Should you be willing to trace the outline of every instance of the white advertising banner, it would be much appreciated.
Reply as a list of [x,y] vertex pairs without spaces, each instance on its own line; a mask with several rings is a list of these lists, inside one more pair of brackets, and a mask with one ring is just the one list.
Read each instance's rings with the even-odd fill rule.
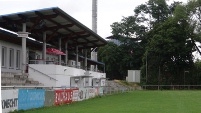
[[79,101],[85,100],[89,98],[88,91],[88,89],[86,88],[79,88],[78,98],[78,102]]
[[77,88],[78,89],[73,89],[73,94],[72,101],[74,102],[78,101],[79,89]]
[[92,98],[96,96],[96,89],[94,88],[88,88],[88,92],[89,98]]
[[2,105],[2,111],[3,113],[7,113],[11,111],[17,110],[18,108],[18,89],[14,89],[16,90],[1,90],[1,97],[2,101],[1,99]]

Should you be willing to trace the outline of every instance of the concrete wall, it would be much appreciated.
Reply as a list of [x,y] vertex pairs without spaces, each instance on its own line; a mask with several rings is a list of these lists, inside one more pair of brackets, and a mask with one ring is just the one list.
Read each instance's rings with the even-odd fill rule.
[[65,87],[70,87],[70,76],[66,75],[56,75],[56,79],[58,80],[56,83],[56,87],[67,86]]
[[[70,80],[70,86],[73,87],[83,87],[83,81],[81,77],[71,77]],[[75,80],[76,79],[78,80]]]
[[[44,86],[48,86],[53,87],[51,86],[56,86],[56,80],[53,80],[56,79],[56,76],[50,75],[50,73],[47,77],[47,74],[46,74],[42,71],[38,69],[35,65],[29,65],[30,67],[29,68],[29,78],[33,78],[32,79],[39,82],[40,83],[44,84]],[[45,70],[45,67],[42,68],[43,67],[39,67],[41,68]],[[31,67],[35,68],[34,69],[30,68]],[[54,79],[52,79],[53,77]],[[42,74],[43,73],[45,74]]]
[[[105,86],[106,74],[107,73],[103,73],[91,71],[87,71],[86,74],[86,75],[91,76],[93,77],[89,78],[89,85],[98,86]],[[97,80],[98,78],[99,82],[97,83],[96,79]],[[87,83],[86,85],[88,85]]]
[[85,73],[86,71],[82,69],[72,68],[74,67],[70,67],[64,66],[66,67],[62,66],[66,69],[65,74],[65,75],[74,76],[78,76],[85,75]]
[[86,75],[91,76],[93,77],[91,78],[106,78],[106,74],[104,73],[97,72],[93,71],[88,71],[87,70]]
[[[46,86],[54,86],[58,87],[65,86],[70,86],[70,77],[76,76],[80,76],[85,75],[85,70],[81,69],[79,69],[71,67],[64,66],[51,64],[30,64],[29,67],[29,78],[33,78],[33,79],[38,81]],[[51,77],[55,79],[53,79],[49,78]],[[57,81],[53,80],[56,79]],[[81,82],[80,84],[82,84]]]
[[53,106],[55,101],[55,91],[53,90],[49,90],[45,91],[45,99],[44,106]]

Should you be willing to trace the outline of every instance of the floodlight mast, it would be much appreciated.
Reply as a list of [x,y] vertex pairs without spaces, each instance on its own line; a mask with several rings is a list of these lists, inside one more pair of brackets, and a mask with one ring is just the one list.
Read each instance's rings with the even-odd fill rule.
[[[97,0],[92,0],[92,32],[93,30],[96,34],[97,32]],[[92,51],[91,54],[91,59],[97,61],[97,52],[96,51]],[[94,65],[91,65],[91,70],[94,70]],[[99,70],[97,68],[97,64],[95,67],[95,71]]]
[[93,30],[96,34],[97,32],[97,0],[92,0],[92,32]]

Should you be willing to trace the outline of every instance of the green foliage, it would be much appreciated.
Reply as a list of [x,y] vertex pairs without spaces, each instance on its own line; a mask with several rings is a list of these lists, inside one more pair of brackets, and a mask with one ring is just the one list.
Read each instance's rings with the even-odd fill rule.
[[118,46],[113,43],[108,43],[106,46],[99,48],[98,53],[98,57],[100,61],[105,62],[106,68],[107,77],[111,79],[121,79],[121,80],[125,79],[125,78],[127,74],[127,70],[136,69],[140,69],[140,67],[142,63],[141,57],[143,52],[141,52],[142,48],[138,45],[138,43],[126,45],[127,44],[123,44],[119,46]]
[[[194,73],[199,73],[199,70],[195,69],[194,58],[192,54],[193,52],[197,51],[201,54],[198,46],[194,43],[201,42],[201,0],[191,1],[185,5],[180,2],[173,2],[172,4],[168,5],[165,0],[150,0],[146,3],[138,6],[134,9],[134,16],[124,17],[120,22],[116,22],[111,25],[113,37],[123,43],[119,46],[109,44],[101,49],[99,57],[106,63],[106,70],[107,76],[112,79],[124,79],[127,74],[127,70],[134,69],[141,69],[141,80],[142,84],[194,84],[192,81],[198,79],[201,75]],[[189,78],[185,80],[185,74],[193,76],[192,77],[186,76]],[[107,50],[107,52],[103,52],[103,50]],[[201,82],[194,83],[197,84]],[[131,51],[133,52],[131,55]],[[188,71],[188,73],[184,72]]]
[[[155,80],[156,81],[162,82],[162,84],[181,84],[179,78],[180,80],[183,76],[183,70],[188,69],[193,65],[193,57],[192,55],[194,44],[192,41],[188,41],[188,33],[191,34],[190,31],[186,31],[186,27],[188,27],[188,25],[186,22],[182,22],[178,23],[179,22],[174,19],[176,18],[169,18],[168,20],[161,24],[154,27],[154,29],[150,31],[148,35],[149,35],[150,39],[149,40],[146,48],[148,59],[149,65],[148,70],[155,70],[157,71],[152,71],[148,73],[150,78],[156,78],[159,80],[148,79],[150,84],[155,84]],[[154,68],[159,67],[156,69]]]

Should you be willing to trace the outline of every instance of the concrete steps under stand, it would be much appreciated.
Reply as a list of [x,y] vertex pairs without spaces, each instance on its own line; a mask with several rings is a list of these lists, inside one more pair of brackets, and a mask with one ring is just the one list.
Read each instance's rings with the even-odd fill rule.
[[16,84],[25,84],[26,80],[24,79],[17,78],[19,79],[15,78],[13,78],[1,77],[1,82],[2,86],[4,84],[13,84],[11,83]]
[[27,79],[28,77],[28,73],[23,74],[21,73],[16,73],[15,75],[14,73],[14,78],[18,78]]
[[28,73],[26,73],[22,75],[22,73],[18,73],[6,72],[2,72],[1,75],[2,75],[1,78],[1,85],[4,86],[45,86],[37,81],[35,81],[31,78],[28,78]]
[[14,77],[14,73],[8,72],[2,72],[1,75],[1,77],[13,78]]
[[115,91],[120,90],[127,90],[129,88],[125,86],[119,84],[114,81],[110,80],[112,81],[107,81],[107,86],[111,87],[111,89]]

